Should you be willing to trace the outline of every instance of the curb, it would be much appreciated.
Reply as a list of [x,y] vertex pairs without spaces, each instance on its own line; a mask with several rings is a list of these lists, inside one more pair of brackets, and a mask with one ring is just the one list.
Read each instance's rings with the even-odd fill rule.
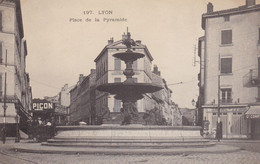
[[32,148],[20,147],[16,147],[9,149],[9,150],[17,152],[30,153],[52,154],[64,154],[77,155],[82,154],[89,155],[87,154],[102,155],[177,155],[198,154],[206,153],[211,154],[218,154],[231,153],[241,151],[241,149],[236,147],[226,146],[221,145],[212,147],[213,148],[196,148],[192,150],[190,148],[176,149],[108,149],[110,148],[105,149],[91,148],[87,150],[79,149],[70,150],[62,148],[57,148],[53,149],[39,145]]

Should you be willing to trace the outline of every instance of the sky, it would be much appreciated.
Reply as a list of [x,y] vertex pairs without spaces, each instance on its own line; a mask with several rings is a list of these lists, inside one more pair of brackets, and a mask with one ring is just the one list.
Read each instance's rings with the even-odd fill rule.
[[[152,63],[158,66],[162,76],[166,81],[172,91],[172,100],[181,107],[195,108],[192,104],[192,99],[197,100],[199,88],[198,85],[199,62],[194,67],[194,54],[196,51],[196,57],[195,61],[199,61],[195,47],[197,47],[198,38],[205,34],[201,27],[201,15],[206,12],[208,0],[110,0],[26,0],[21,0],[22,13],[24,30],[24,38],[27,42],[28,55],[26,61],[26,70],[30,75],[30,81],[32,88],[33,98],[42,98],[45,96],[56,96],[65,84],[71,86],[77,83],[79,74],[89,75],[91,69],[95,68],[95,64],[94,60],[106,45],[108,40],[113,37],[115,42],[119,40],[128,27],[130,34],[134,40],[141,40],[142,44],[146,45],[154,59]],[[211,0],[215,11],[237,7],[245,4],[245,0]],[[113,22],[105,22],[103,18],[120,18],[127,21]],[[98,14],[106,10],[112,11],[112,14]],[[260,0],[255,0],[258,5]],[[94,21],[97,18],[99,22]],[[91,20],[87,22],[86,19]]]

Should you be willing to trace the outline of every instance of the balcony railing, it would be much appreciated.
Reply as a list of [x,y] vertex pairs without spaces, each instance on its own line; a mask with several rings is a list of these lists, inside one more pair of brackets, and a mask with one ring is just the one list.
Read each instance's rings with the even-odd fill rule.
[[256,69],[250,69],[248,73],[244,76],[243,77],[243,83],[245,87],[256,87],[260,86],[260,78],[258,74],[258,69],[254,68]]
[[228,104],[232,103],[232,99],[221,99],[221,104]]

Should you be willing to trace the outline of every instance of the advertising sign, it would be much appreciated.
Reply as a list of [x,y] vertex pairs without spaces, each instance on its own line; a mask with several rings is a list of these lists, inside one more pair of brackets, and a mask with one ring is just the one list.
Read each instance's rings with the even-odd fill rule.
[[41,100],[37,99],[38,100],[33,100],[32,106],[32,110],[37,111],[50,110],[54,110],[55,108],[55,104],[51,102],[49,102],[45,100]]

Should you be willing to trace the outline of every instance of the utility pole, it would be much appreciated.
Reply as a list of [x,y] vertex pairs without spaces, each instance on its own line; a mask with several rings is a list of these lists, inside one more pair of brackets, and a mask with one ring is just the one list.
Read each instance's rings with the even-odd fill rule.
[[217,110],[218,110],[217,127],[217,134],[216,134],[218,142],[219,142],[221,137],[222,131],[221,133],[222,127],[221,129],[220,114],[220,69],[221,71],[220,64],[220,55],[219,53],[218,66],[218,85],[217,83],[218,87],[218,106]]
[[7,71],[6,73],[7,69],[7,49],[6,51],[5,66],[5,81],[4,96],[4,103],[3,107],[4,111],[4,117],[3,124],[4,122],[3,129],[3,136],[2,141],[3,139],[3,144],[5,144],[6,138],[6,111],[7,107],[6,102],[6,84],[7,86],[6,82],[7,76]]

